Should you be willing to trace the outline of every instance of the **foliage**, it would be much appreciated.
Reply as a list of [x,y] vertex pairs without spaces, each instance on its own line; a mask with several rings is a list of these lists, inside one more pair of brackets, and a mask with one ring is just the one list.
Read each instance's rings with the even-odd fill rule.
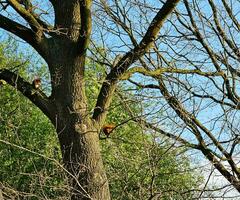
[[[53,198],[57,193],[57,185],[63,181],[63,177],[60,172],[61,172],[51,160],[46,159],[46,157],[58,159],[60,158],[60,151],[57,142],[57,138],[54,134],[53,128],[48,119],[42,114],[40,110],[33,106],[31,102],[13,88],[7,85],[1,85],[0,92],[0,138],[2,142],[0,144],[0,155],[1,159],[0,166],[0,180],[3,185],[12,187],[17,190],[14,192],[8,190],[13,196],[17,196],[22,193],[27,196],[33,196],[33,199],[39,199],[45,195]],[[26,71],[29,67],[26,61],[23,65],[20,57],[17,61],[14,61],[14,55],[9,59],[10,52],[2,49],[6,47],[3,44],[0,49],[1,61],[1,65],[10,66],[22,65],[16,69],[22,72],[20,74],[27,76]],[[46,156],[44,157],[38,156],[40,154]]]

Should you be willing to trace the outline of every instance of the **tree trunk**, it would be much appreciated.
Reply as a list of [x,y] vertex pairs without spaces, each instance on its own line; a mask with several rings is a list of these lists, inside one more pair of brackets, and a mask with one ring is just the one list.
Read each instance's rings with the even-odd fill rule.
[[107,178],[104,169],[102,161],[100,152],[99,139],[97,131],[94,131],[94,126],[90,123],[85,123],[71,122],[65,127],[58,129],[58,134],[60,142],[63,157],[63,161],[67,170],[68,170],[69,174],[68,174],[70,186],[72,186],[72,199],[88,199],[105,200],[109,200],[110,198]]
[[55,118],[51,119],[56,128],[61,148],[65,168],[68,170],[69,184],[71,188],[73,200],[82,199],[109,200],[110,196],[109,187],[100,152],[98,130],[101,125],[97,125],[88,112],[87,105],[87,99],[85,94],[84,77],[85,61],[86,53],[91,27],[90,1],[84,1],[73,0],[69,1],[56,1],[54,5],[55,15],[55,25],[60,31],[59,35],[48,40],[49,50],[46,57],[51,76],[52,88],[51,100],[55,103]]
[[95,121],[93,120],[88,112],[85,93],[84,82],[84,75],[85,55],[76,55],[74,52],[74,46],[69,47],[65,46],[65,50],[60,51],[60,48],[55,47],[57,51],[55,56],[51,56],[55,59],[50,64],[54,64],[50,67],[53,90],[51,98],[55,102],[56,110],[57,110],[54,124],[57,131],[65,167],[68,171],[69,182],[72,189],[72,200],[85,199],[108,200],[110,199],[110,195],[108,183],[101,156],[100,149],[98,130],[95,125]]

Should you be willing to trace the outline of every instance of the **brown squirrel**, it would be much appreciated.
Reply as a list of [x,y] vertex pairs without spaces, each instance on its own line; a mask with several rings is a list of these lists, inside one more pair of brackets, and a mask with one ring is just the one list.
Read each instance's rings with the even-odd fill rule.
[[102,130],[104,134],[108,137],[109,137],[109,136],[116,126],[113,124],[105,124],[104,126],[103,124]]
[[34,79],[32,83],[32,85],[35,89],[39,89],[41,86],[41,79],[38,77]]

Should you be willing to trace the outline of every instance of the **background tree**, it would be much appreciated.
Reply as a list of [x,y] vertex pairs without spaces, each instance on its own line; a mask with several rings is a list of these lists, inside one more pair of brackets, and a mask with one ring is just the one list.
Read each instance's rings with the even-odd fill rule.
[[[61,148],[63,160],[66,168],[70,173],[69,180],[73,188],[72,194],[72,199],[110,199],[108,183],[102,161],[99,145],[99,132],[106,118],[107,110],[109,106],[119,78],[130,66],[134,62],[149,50],[159,31],[167,17],[173,10],[179,0],[166,1],[153,19],[146,34],[140,41],[138,46],[126,53],[124,57],[118,61],[114,68],[110,71],[105,80],[99,93],[97,103],[93,113],[88,113],[85,89],[84,74],[86,53],[90,40],[92,23],[91,20],[92,0],[77,0],[61,1],[51,0],[45,4],[41,2],[8,0],[6,1],[1,1],[2,8],[0,18],[0,27],[16,35],[31,45],[47,63],[51,78],[52,93],[49,97],[40,90],[35,90],[31,84],[15,73],[6,69],[2,69],[0,73],[0,78],[4,80],[19,90],[35,104],[51,121],[57,132]],[[50,17],[54,14],[53,18],[45,18],[43,14],[47,14],[50,9]]]

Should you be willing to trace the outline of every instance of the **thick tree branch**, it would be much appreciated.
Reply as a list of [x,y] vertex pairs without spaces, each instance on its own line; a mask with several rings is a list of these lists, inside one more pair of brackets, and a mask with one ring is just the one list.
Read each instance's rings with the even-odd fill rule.
[[32,84],[31,84],[26,81],[21,77],[17,74],[6,69],[2,69],[1,71],[0,69],[0,81],[1,79],[5,81],[9,84],[11,85],[19,91],[33,103],[47,116],[54,122],[55,112],[54,105],[50,100],[41,90],[33,88]]
[[[32,29],[33,30],[37,33],[38,31],[38,34],[42,35],[43,32],[47,32],[47,33],[51,34],[55,33],[53,29],[55,28],[52,26],[40,19],[40,15],[34,12],[34,7],[30,1],[31,0],[20,0],[22,1],[16,0],[10,0],[9,3],[16,11],[17,12],[27,21]],[[21,6],[22,4],[24,7],[24,8]]]
[[90,37],[92,28],[92,24],[91,11],[92,0],[79,0],[80,6],[81,24],[80,34],[79,39],[79,45],[82,52],[85,52],[87,48],[90,41]]
[[41,27],[37,20],[35,18],[30,12],[31,11],[27,10],[21,6],[21,4],[16,0],[8,0],[9,4],[13,7],[15,11],[23,17],[28,23],[33,30],[34,32],[38,32],[41,31]]
[[125,54],[107,76],[105,81],[103,84],[98,97],[95,109],[93,114],[93,118],[101,124],[104,120],[106,115],[106,110],[109,106],[119,78],[128,68],[132,64],[151,48],[152,43],[156,40],[158,34],[163,24],[166,19],[172,12],[180,0],[168,0],[162,7],[152,21],[145,35],[139,44],[132,50]]
[[187,69],[169,68],[161,68],[154,70],[148,70],[142,67],[133,67],[124,73],[120,78],[122,80],[126,80],[130,78],[134,73],[138,73],[142,74],[146,76],[156,77],[165,73],[169,73],[184,74],[196,74],[202,76],[208,77],[213,76],[222,76],[222,73],[220,72],[204,72],[198,69],[193,70]]
[[35,49],[36,49],[41,56],[45,57],[46,56],[46,52],[47,46],[46,48],[46,43],[43,39],[39,41],[39,38],[37,38],[36,34],[30,29],[18,23],[13,21],[6,17],[2,15],[0,15],[0,28],[2,28],[5,30],[10,32],[19,37],[25,41],[29,44]]

